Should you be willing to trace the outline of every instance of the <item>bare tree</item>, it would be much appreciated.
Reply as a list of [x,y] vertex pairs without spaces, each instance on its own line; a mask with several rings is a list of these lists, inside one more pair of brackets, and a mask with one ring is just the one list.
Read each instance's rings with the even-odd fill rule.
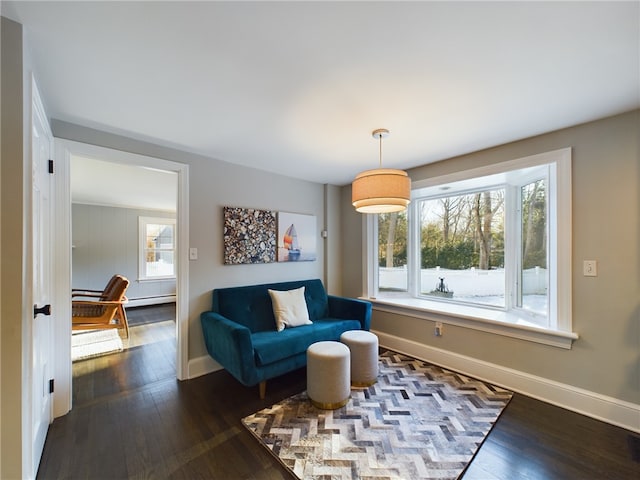
[[[504,197],[500,192],[485,191],[474,196],[473,209],[474,221],[479,250],[479,257],[478,268],[482,270],[488,270],[491,266],[492,229],[493,219],[497,211],[502,207],[504,201]],[[494,202],[492,193],[497,193]]]
[[493,216],[491,192],[485,191],[483,194],[483,208],[484,212],[483,219],[483,234],[482,249],[484,253],[484,258],[485,262],[483,267],[479,267],[482,269],[488,270],[491,265],[490,257],[492,240],[492,226]]
[[530,268],[534,266],[546,266],[546,190],[544,180],[538,180],[522,188],[523,232],[523,252],[522,250],[524,268]]
[[[465,213],[465,207],[467,206],[464,201],[466,196],[462,196],[452,197],[448,197],[440,200],[442,207],[442,237],[444,244],[449,244],[447,243],[458,241],[459,227],[461,220],[468,217]],[[466,233],[463,229],[462,234]]]
[[448,197],[441,200],[443,209],[442,221],[443,229],[443,240],[445,244],[449,242],[450,219],[450,215],[451,199],[452,198]]
[[530,252],[534,247],[533,244],[535,239],[534,236],[534,203],[536,200],[538,189],[539,189],[538,182],[534,182],[532,188],[526,198],[523,199],[523,207],[526,207],[527,213],[524,229],[525,231],[525,235],[523,251],[523,259],[528,259]]
[[478,268],[482,270],[488,270],[489,264],[490,228],[487,232],[486,226],[487,222],[486,215],[486,197],[482,203],[483,194],[477,193],[474,198],[473,212],[474,216],[474,222],[476,230],[476,236],[478,241],[479,253],[479,263]]

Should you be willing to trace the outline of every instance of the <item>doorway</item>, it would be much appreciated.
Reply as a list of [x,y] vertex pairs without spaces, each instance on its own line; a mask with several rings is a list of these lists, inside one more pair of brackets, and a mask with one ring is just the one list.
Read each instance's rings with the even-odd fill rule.
[[[65,301],[70,307],[71,277],[76,287],[79,282],[85,284],[80,288],[100,289],[95,282],[106,282],[108,278],[97,280],[101,275],[80,279],[76,264],[72,273],[72,262],[80,261],[76,252],[101,257],[92,259],[84,258],[83,262],[95,260],[107,271],[120,274],[126,268],[134,287],[127,296],[135,300],[131,306],[139,306],[156,302],[175,302],[175,337],[176,341],[175,376],[179,379],[187,378],[188,301],[187,297],[188,267],[188,166],[180,163],[64,140],[55,139],[59,178],[65,195],[59,203],[61,218],[56,220],[71,225],[76,209],[89,218],[97,214],[105,216],[103,222],[94,218],[94,223],[105,226],[99,231],[90,227],[85,240],[102,242],[102,249],[109,248],[112,253],[96,254],[101,248],[90,253],[86,246],[74,245],[81,236],[69,231],[58,241],[62,247],[59,253],[60,262],[67,265],[67,276],[61,268],[61,276],[66,277],[67,287],[59,289],[66,298],[56,298],[62,305]],[[139,256],[136,243],[138,236],[138,217],[168,218],[173,203],[175,230],[175,250],[174,254],[175,286],[172,292],[167,278],[158,279],[146,278],[137,269]],[[72,402],[71,342],[63,338],[71,338],[70,311],[65,325],[59,325],[54,335],[62,341],[57,344],[63,346],[56,360],[62,367],[56,374],[69,380],[62,385],[69,387],[54,398],[54,416],[64,415],[70,410]],[[80,170],[77,165],[91,166],[87,171],[97,177],[98,183],[107,186],[102,194],[110,196],[111,200],[86,199],[79,204],[77,188],[72,186],[71,178]],[[120,230],[106,224],[115,221],[114,216],[129,216],[129,225]],[[151,196],[153,188],[171,199],[167,202],[158,204],[162,195]],[[133,229],[135,238],[124,241],[125,231]],[[159,180],[164,177],[171,178],[172,188]],[[145,210],[149,205],[149,196],[156,207]],[[88,187],[96,195],[99,186]],[[98,268],[84,270],[95,272]],[[132,257],[135,265],[130,266]]]
[[[176,259],[176,226],[177,176],[175,172],[113,162],[72,154],[70,171],[72,211],[72,315],[95,312],[93,302],[101,299],[95,295],[104,294],[117,276],[122,276],[128,282],[121,316],[111,309],[114,317],[108,325],[98,325],[96,330],[75,321],[91,323],[92,317],[73,316],[72,339],[72,357],[74,374],[79,370],[77,362],[142,346],[160,338],[165,338],[171,329],[175,341]],[[161,318],[166,318],[168,309],[150,308],[156,305],[173,306],[172,321],[160,322]],[[99,323],[108,321],[109,315],[103,315]],[[175,373],[175,358],[171,358],[172,368]]]

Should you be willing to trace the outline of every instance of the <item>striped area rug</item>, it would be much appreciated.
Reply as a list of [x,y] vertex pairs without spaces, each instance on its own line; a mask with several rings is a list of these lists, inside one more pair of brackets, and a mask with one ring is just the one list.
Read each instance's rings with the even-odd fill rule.
[[457,479],[463,473],[512,396],[511,392],[407,356],[388,351],[380,356],[378,383],[366,388],[353,388],[348,405],[336,410],[321,410],[311,406],[305,391],[245,418],[241,421],[249,431],[295,475],[301,479],[329,478],[334,479]]

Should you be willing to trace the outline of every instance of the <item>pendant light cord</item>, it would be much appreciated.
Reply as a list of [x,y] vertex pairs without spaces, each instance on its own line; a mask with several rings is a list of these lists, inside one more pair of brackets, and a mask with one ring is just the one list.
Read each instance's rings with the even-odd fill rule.
[[382,168],[382,133],[380,133],[378,134],[379,138],[379,168]]

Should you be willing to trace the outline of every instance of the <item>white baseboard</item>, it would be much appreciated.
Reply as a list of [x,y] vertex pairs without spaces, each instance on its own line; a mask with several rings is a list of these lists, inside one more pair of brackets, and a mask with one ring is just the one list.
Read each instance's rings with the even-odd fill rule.
[[378,337],[381,346],[479,379],[546,402],[635,432],[640,433],[640,405],[600,394],[530,374],[430,346],[378,331],[373,331]]
[[161,296],[142,297],[136,298],[130,298],[128,302],[126,303],[125,308],[130,307],[135,307],[152,305],[156,305],[176,302],[176,295],[163,295]]
[[193,359],[190,359],[188,363],[188,379],[196,378],[203,375],[219,370],[223,369],[223,367],[208,355],[204,355]]

